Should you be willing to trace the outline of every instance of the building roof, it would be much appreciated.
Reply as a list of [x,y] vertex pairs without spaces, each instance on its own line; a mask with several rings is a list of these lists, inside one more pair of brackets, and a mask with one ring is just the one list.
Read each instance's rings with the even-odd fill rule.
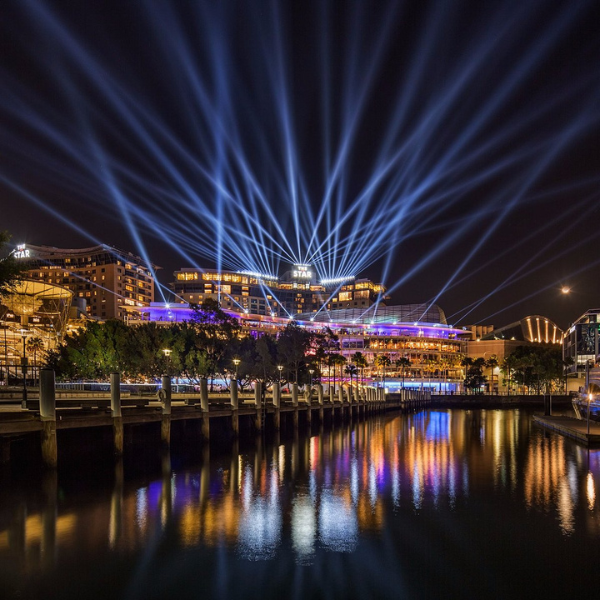
[[444,312],[438,305],[418,304],[407,304],[391,306],[374,305],[366,309],[361,308],[338,309],[329,311],[323,310],[317,314],[305,313],[298,315],[295,319],[326,323],[330,321],[358,324],[378,324],[417,323],[447,325],[447,320]]
[[126,262],[130,261],[148,267],[154,270],[161,268],[151,263],[149,263],[143,258],[130,252],[125,251],[103,244],[85,248],[59,248],[51,246],[26,244],[22,245],[32,252],[27,255],[26,259],[31,261],[36,260],[44,260],[50,262],[53,260],[64,260],[65,258],[82,257],[86,257],[106,253],[119,258]]
[[499,328],[481,337],[482,340],[511,340],[527,342],[548,343],[557,343],[562,340],[563,332],[555,323],[548,318],[540,315],[530,315],[520,320]]

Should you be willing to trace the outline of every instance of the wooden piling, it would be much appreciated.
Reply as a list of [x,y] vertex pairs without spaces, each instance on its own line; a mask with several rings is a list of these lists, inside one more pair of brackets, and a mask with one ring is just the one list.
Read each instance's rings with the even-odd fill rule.
[[260,432],[263,428],[262,409],[262,382],[258,381],[255,384],[255,406],[256,410],[254,420],[256,430]]
[[234,437],[237,437],[239,434],[239,415],[238,411],[239,407],[238,386],[237,380],[231,380],[230,397],[230,401],[232,408],[231,424],[232,430]]
[[209,408],[208,384],[207,378],[201,378],[200,381],[201,406],[202,412],[208,412]]
[[274,408],[273,421],[275,430],[279,430],[281,421],[280,409],[281,403],[281,387],[279,382],[273,384],[273,402]]
[[43,465],[49,468],[56,468],[57,464],[56,414],[55,387],[55,375],[53,370],[49,369],[42,369],[40,372],[39,391],[40,397],[40,417],[42,422],[41,443]]
[[162,376],[162,382],[161,393],[160,395],[162,402],[161,439],[162,443],[166,445],[170,445],[171,425],[171,380],[169,376]]
[[123,425],[120,390],[120,373],[116,372],[110,374],[111,398],[111,413],[113,424],[113,449],[115,456],[122,456],[124,444]]

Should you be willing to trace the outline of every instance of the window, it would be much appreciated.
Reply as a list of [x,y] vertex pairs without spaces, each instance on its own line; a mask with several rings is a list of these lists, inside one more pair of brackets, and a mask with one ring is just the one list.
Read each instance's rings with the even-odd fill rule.
[[197,280],[198,278],[198,273],[196,272],[190,273],[192,272],[187,272],[181,273],[177,273],[177,279],[180,280],[186,281],[193,280]]

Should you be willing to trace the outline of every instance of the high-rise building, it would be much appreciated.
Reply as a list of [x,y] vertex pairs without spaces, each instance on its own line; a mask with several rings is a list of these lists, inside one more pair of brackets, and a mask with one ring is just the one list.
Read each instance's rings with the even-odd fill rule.
[[91,317],[102,319],[125,319],[130,308],[148,306],[154,299],[154,279],[152,272],[158,267],[146,263],[141,257],[104,245],[78,249],[64,249],[47,246],[22,245],[15,248],[14,257],[27,263],[26,276],[35,281],[69,288],[74,294],[74,299],[80,303],[85,302],[85,311]]

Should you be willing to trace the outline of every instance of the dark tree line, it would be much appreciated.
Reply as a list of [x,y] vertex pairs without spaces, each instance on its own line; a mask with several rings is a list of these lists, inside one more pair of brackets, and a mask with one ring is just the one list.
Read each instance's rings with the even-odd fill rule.
[[131,326],[117,320],[110,320],[104,323],[92,321],[74,333],[67,335],[62,345],[46,356],[46,366],[55,370],[57,377],[62,380],[107,380],[112,372],[120,372],[126,378],[133,381],[155,380],[164,374],[189,380],[194,385],[202,379],[214,380],[220,378],[230,379],[236,375],[242,389],[252,381],[262,381],[269,384],[275,381],[307,383],[311,368],[317,378],[320,374],[318,355],[323,336],[313,334],[292,322],[277,335],[266,333],[254,336],[242,330],[238,320],[222,311],[214,300],[207,300],[200,306],[192,306],[194,316],[188,321],[166,325],[147,323]]
[[[499,364],[494,355],[488,359],[465,357],[462,362],[465,372],[464,386],[466,390],[472,393],[481,393],[488,382],[488,378],[484,373],[485,368],[492,369],[499,366],[504,376],[504,382],[510,392],[517,387],[526,387],[529,393],[541,394],[554,392],[563,388],[565,367],[570,363],[563,360],[561,346],[540,344],[536,345],[519,346]],[[490,386],[494,382],[490,380]]]

